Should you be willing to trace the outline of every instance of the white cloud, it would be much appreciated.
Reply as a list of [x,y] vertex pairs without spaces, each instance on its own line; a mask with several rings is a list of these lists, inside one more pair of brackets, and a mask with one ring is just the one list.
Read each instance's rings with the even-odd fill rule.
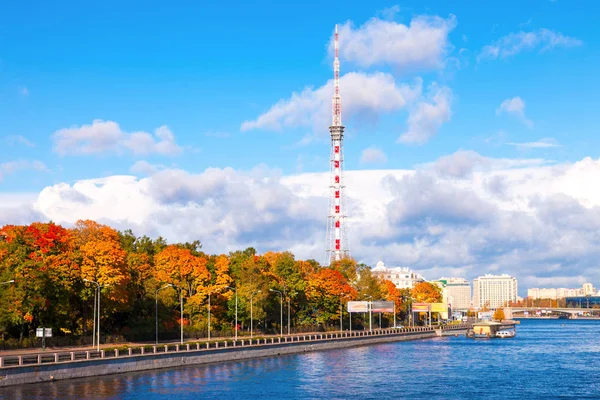
[[497,115],[504,113],[510,114],[515,116],[524,124],[529,127],[533,127],[533,122],[528,119],[525,115],[525,102],[518,96],[508,99],[507,99],[502,102],[496,112]]
[[[600,160],[587,158],[575,163],[546,164],[544,160],[494,159],[469,151],[459,151],[415,170],[381,170],[347,171],[345,175],[348,203],[351,252],[356,259],[373,265],[380,257],[389,265],[405,265],[420,271],[429,279],[459,273],[470,279],[487,272],[510,273],[530,284],[545,276],[548,268],[559,269],[564,279],[584,276],[586,280],[600,282],[597,260],[600,254],[600,187],[588,184],[600,173]],[[0,222],[9,220],[24,223],[29,219],[51,219],[62,224],[70,224],[81,218],[92,218],[122,229],[131,228],[139,235],[164,236],[170,241],[201,240],[207,252],[218,253],[253,246],[260,250],[291,250],[300,258],[324,259],[324,229],[327,212],[328,173],[317,173],[282,176],[279,171],[259,167],[251,171],[236,171],[232,169],[209,169],[199,174],[173,169],[161,170],[148,177],[117,176],[79,181],[71,185],[63,183],[47,187],[39,195],[34,207],[24,207],[18,216],[0,208]]]
[[[355,29],[351,21],[339,26],[339,53],[341,61],[348,61],[364,68],[384,64],[391,65],[400,70],[411,69],[435,69],[444,67],[444,59],[451,47],[447,36],[456,27],[456,18],[452,15],[447,19],[434,16],[418,16],[413,18],[408,26],[400,23],[373,18],[368,21],[363,25]],[[398,9],[392,8],[386,12],[388,19]],[[330,54],[333,54],[333,38],[329,46]]]
[[35,147],[35,144],[23,136],[21,135],[13,135],[5,137],[6,142],[10,145],[15,145],[20,144],[24,145],[28,147]]
[[375,146],[370,147],[365,149],[361,152],[360,163],[363,164],[383,164],[387,163],[387,157],[382,150]]
[[123,131],[117,123],[112,121],[94,120],[91,125],[84,125],[61,129],[53,133],[54,151],[62,155],[76,154],[80,155],[110,153],[120,153],[124,151],[129,151],[136,155],[160,154],[165,155],[175,155],[180,153],[181,149],[175,142],[174,136],[167,126],[162,126],[156,129],[153,135],[144,131],[129,133]]
[[[391,75],[379,72],[370,74],[350,72],[342,76],[340,82],[342,97],[342,116],[357,118],[362,116],[371,117],[399,110],[421,95],[421,80],[417,80],[412,87],[405,84],[397,84],[395,80]],[[317,131],[322,131],[331,124],[331,100],[333,92],[333,80],[329,80],[326,84],[316,89],[306,88],[300,93],[294,92],[289,99],[281,100],[254,121],[245,121],[241,126],[241,130],[263,129],[279,131],[284,128],[297,127],[309,127]]]
[[14,174],[18,171],[23,170],[48,171],[48,169],[44,163],[40,161],[36,160],[32,161],[26,160],[19,160],[15,161],[11,161],[0,163],[0,181],[2,181],[5,176]]
[[544,148],[552,148],[561,147],[561,145],[555,140],[551,138],[544,138],[534,142],[519,142],[521,143],[514,142],[510,142],[506,144],[519,148],[523,149]]
[[164,165],[157,165],[149,163],[144,160],[137,160],[129,169],[130,172],[136,175],[152,175],[160,170],[165,168]]
[[29,95],[29,91],[27,87],[22,86],[20,87],[19,88],[19,94],[24,97],[27,97]]
[[425,143],[433,137],[444,123],[449,121],[451,116],[451,105],[452,93],[450,89],[446,87],[433,86],[431,90],[432,94],[430,95],[431,99],[428,101],[421,101],[409,111],[408,130],[399,137],[398,141],[402,143],[420,145]]
[[400,11],[401,10],[399,6],[400,5],[393,5],[393,6],[380,10],[378,13],[383,19],[388,20],[393,20]]
[[490,45],[484,46],[478,57],[478,61],[489,59],[508,58],[524,51],[531,51],[535,49],[540,49],[540,52],[548,51],[557,47],[571,47],[580,46],[583,44],[581,40],[558,33],[548,29],[539,29],[531,32],[523,32],[511,33],[502,37]]

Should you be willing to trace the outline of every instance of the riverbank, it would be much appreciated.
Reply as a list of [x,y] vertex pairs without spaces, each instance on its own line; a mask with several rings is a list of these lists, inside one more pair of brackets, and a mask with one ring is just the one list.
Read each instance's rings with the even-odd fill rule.
[[[407,340],[425,339],[443,335],[453,335],[465,332],[466,326],[452,326],[437,331],[430,327],[409,328],[398,330],[382,330],[371,332],[349,332],[312,335],[299,335],[290,337],[216,342],[205,344],[199,343],[182,345],[147,346],[134,349],[93,352],[89,351],[81,352],[55,353],[31,356],[0,357],[0,387],[24,384],[77,378],[98,376],[183,366],[215,363],[336,349]],[[7,365],[15,362],[18,365]]]

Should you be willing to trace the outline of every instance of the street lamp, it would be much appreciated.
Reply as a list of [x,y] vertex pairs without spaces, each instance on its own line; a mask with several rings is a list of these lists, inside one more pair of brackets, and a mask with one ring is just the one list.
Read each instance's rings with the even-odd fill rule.
[[235,294],[235,339],[237,342],[238,334],[238,300],[237,289],[232,287],[227,286],[227,288],[234,290]]
[[0,283],[0,285],[13,283],[16,281],[14,280],[15,279],[4,282]]
[[254,292],[253,292],[250,297],[251,309],[251,322],[250,326],[251,338],[253,337],[253,296],[258,293],[260,293],[263,291],[259,290]]
[[208,339],[210,342],[211,336],[211,323],[210,325],[211,317],[211,294],[216,293],[218,293],[218,291],[208,292]]
[[179,290],[180,298],[180,342],[182,345],[184,341],[183,338],[183,296],[182,289],[178,286],[170,283],[171,287],[177,288]]
[[344,331],[343,330],[343,312],[342,297],[346,294],[344,293],[340,293],[340,332]]
[[[372,332],[372,302],[370,302],[368,303],[369,313],[369,331]],[[370,295],[366,296],[366,297],[372,300],[372,296]]]
[[167,284],[164,286],[156,289],[155,296],[155,300],[156,304],[155,309],[155,323],[156,327],[155,336],[155,342],[158,346],[158,293],[160,290],[168,288],[174,286],[171,284]]
[[[100,290],[101,288],[109,286],[110,285],[102,285],[102,286],[97,282],[92,280],[84,279],[85,282],[93,283],[97,286],[96,290],[97,294],[95,297],[94,302],[94,319],[95,321],[96,315],[96,297],[97,297],[97,325],[94,321],[94,328],[98,327],[97,328],[97,333],[96,337],[97,341],[97,351],[101,351],[99,350],[100,338],[100,296],[101,292]],[[95,339],[92,340],[95,341]]]
[[[288,305],[287,316],[287,334],[290,335],[290,331],[291,315],[290,307],[291,297],[289,296],[294,296],[298,293],[294,292],[292,292],[287,294],[287,301]],[[284,288],[284,292],[285,294],[285,290]]]
[[283,294],[281,291],[273,289],[268,289],[272,292],[275,292],[279,294],[280,296],[280,336],[283,336]]

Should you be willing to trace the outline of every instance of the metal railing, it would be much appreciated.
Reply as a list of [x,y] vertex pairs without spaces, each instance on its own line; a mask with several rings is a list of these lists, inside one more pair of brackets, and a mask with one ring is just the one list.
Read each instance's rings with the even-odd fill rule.
[[[259,346],[268,346],[306,342],[311,342],[327,340],[352,339],[381,336],[409,336],[415,334],[434,331],[437,327],[431,326],[423,326],[419,327],[407,327],[399,329],[389,328],[370,331],[354,331],[315,333],[265,338],[261,337],[249,339],[247,338],[235,340],[218,340],[207,342],[196,342],[184,344],[178,344],[150,345],[96,350],[45,353],[41,354],[29,354],[6,356],[0,356],[0,368],[74,362],[84,362],[89,360],[122,358],[129,357],[141,357],[159,354],[206,351],[212,351],[233,348],[243,348]],[[443,326],[442,330],[455,330],[466,329],[468,325],[455,325],[451,326]]]

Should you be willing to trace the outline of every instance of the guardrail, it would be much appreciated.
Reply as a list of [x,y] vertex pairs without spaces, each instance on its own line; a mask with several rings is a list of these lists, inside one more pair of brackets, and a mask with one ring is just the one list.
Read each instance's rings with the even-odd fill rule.
[[[199,351],[208,351],[229,348],[242,348],[258,346],[269,346],[290,343],[359,338],[371,336],[402,335],[407,335],[414,333],[433,332],[435,327],[427,326],[425,327],[410,327],[399,329],[380,329],[372,331],[351,331],[331,333],[305,334],[277,337],[230,340],[220,340],[208,342],[197,342],[182,344],[149,345],[124,348],[64,352],[60,352],[26,355],[0,356],[0,368],[74,362],[84,362],[90,360],[146,356],[158,354]],[[467,325],[442,327],[442,329],[466,329]]]

